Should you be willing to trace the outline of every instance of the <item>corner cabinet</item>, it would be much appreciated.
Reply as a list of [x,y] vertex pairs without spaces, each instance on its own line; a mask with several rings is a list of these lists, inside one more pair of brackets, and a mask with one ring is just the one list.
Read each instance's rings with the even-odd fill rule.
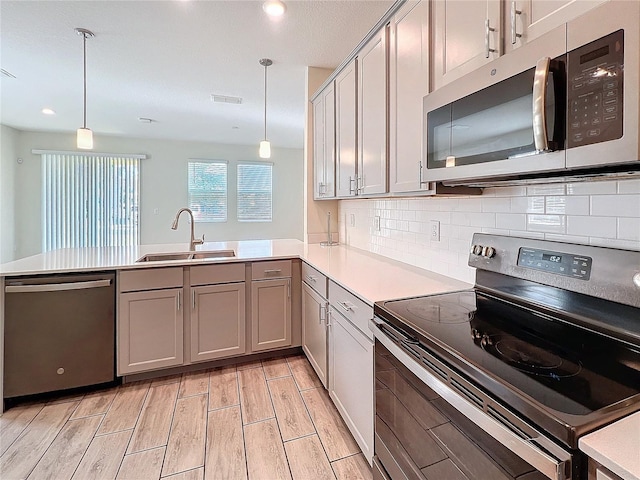
[[358,116],[357,128],[358,132],[358,166],[356,190],[358,195],[382,194],[387,192],[387,115],[388,39],[388,28],[384,27],[362,49],[357,55],[358,69],[358,100],[357,104]]
[[423,99],[429,92],[429,4],[427,0],[416,2],[408,2],[393,16],[390,23],[389,44],[389,106],[390,110],[389,125],[389,188],[392,193],[415,192],[428,189],[428,182],[422,182],[423,130],[422,132]]
[[357,128],[356,124],[357,116],[357,59],[353,59],[335,78],[335,146],[336,152],[335,181],[337,197],[351,197],[356,195],[357,191],[356,165],[357,161]]
[[183,339],[184,312],[183,291],[183,268],[161,268],[120,272],[119,281],[120,290],[117,329],[118,355],[118,375],[182,365],[184,360]]
[[432,3],[433,9],[433,26],[434,38],[433,61],[433,90],[437,89],[453,80],[462,76],[497,58],[501,55],[502,39],[502,31],[501,12],[502,0],[439,0]]
[[314,170],[314,199],[326,199],[335,197],[335,115],[335,94],[334,85],[332,81],[313,102],[313,128],[314,156],[313,160]]
[[196,362],[243,354],[246,352],[245,315],[245,264],[228,264],[226,265],[197,266],[190,269],[191,300],[190,327],[190,362]]
[[292,339],[291,311],[292,307],[291,288],[291,281],[292,263],[290,259],[282,261],[275,261],[257,262],[252,264],[251,303],[251,334],[252,343],[251,348],[253,352],[291,346]]

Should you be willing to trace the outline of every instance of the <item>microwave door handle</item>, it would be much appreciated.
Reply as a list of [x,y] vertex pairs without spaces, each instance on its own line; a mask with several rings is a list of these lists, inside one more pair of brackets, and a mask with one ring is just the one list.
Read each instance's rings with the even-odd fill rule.
[[550,57],[543,57],[537,63],[534,75],[533,90],[533,122],[534,144],[536,151],[541,152],[549,151],[549,142],[547,133],[546,116],[546,105],[547,87],[551,61]]

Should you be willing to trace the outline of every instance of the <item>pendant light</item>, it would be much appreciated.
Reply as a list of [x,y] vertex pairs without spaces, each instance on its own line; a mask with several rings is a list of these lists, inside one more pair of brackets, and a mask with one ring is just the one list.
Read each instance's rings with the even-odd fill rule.
[[267,139],[267,68],[274,63],[271,61],[273,60],[266,58],[259,60],[260,65],[264,66],[264,109],[264,139],[260,142],[259,153],[259,158],[271,158],[271,150],[270,143]]
[[75,30],[77,34],[83,36],[83,127],[77,129],[77,148],[89,150],[93,149],[93,133],[86,125],[86,46],[86,41],[88,37],[95,37],[94,33],[89,30],[82,28],[76,28]]

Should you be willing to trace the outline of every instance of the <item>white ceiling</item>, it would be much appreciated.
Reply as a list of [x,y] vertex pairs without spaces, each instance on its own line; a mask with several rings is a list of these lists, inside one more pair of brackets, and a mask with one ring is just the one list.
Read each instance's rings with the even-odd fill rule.
[[[393,0],[349,1],[288,0],[286,15],[275,21],[267,17],[260,1],[210,1],[182,0],[160,1],[117,0],[77,1],[0,1],[1,67],[17,77],[1,76],[0,123],[24,130],[71,132],[82,125],[82,39],[73,29],[81,26],[94,32],[96,36],[87,40],[87,126],[97,134],[241,144],[257,144],[263,137],[264,68],[258,62],[260,58],[269,57],[275,62],[268,70],[268,136],[274,147],[302,148],[303,139],[306,66],[334,68],[349,54],[392,4]],[[211,94],[243,97],[242,105],[212,103]],[[57,111],[55,117],[41,114],[43,106]],[[152,125],[139,122],[138,116],[156,120]]]

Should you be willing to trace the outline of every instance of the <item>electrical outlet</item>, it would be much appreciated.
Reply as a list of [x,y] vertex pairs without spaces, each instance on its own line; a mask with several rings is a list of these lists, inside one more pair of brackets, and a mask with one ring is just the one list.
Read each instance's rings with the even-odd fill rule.
[[440,222],[433,219],[430,223],[430,239],[433,241],[440,241]]
[[354,213],[351,213],[350,216],[350,225],[351,227],[355,227],[356,225],[356,217]]
[[380,216],[374,216],[374,223],[373,221],[374,226],[374,230],[376,231],[380,231]]

